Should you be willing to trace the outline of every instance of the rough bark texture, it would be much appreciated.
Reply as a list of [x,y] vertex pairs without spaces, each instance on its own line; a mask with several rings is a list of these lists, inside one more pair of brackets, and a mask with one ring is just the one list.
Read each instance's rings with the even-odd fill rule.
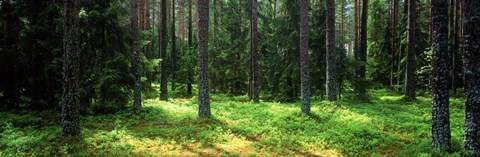
[[171,7],[172,20],[171,25],[171,48],[172,46],[171,53],[171,57],[172,61],[171,66],[172,66],[172,70],[171,75],[172,73],[171,84],[171,88],[173,92],[175,89],[176,72],[177,66],[176,59],[177,61],[176,43],[176,36],[175,31],[176,33],[175,26],[175,0],[172,0],[171,3],[172,6]]
[[[188,45],[189,49],[191,49],[193,45],[193,41],[192,36],[193,38],[192,20],[192,0],[188,0]],[[188,73],[187,94],[192,94],[192,90],[193,76],[191,68],[189,68],[187,73]]]
[[63,57],[63,89],[61,105],[62,107],[61,119],[62,129],[62,135],[78,135],[80,131],[79,97],[79,41],[78,37],[79,33],[79,0],[64,0],[64,33],[63,46],[64,50]]
[[132,6],[131,25],[133,39],[134,55],[133,61],[134,79],[134,99],[133,104],[134,102],[134,108],[138,109],[141,108],[141,75],[142,73],[140,57],[141,51],[139,40],[139,33],[138,22],[139,24],[138,18],[139,14],[138,13],[138,9],[139,5],[137,0],[133,0]]
[[476,0],[464,0],[464,56],[465,60],[464,60],[465,104],[466,109],[465,112],[465,131],[464,146],[467,151],[473,151],[473,156],[480,156],[480,67],[480,5],[480,1]]
[[327,0],[327,9],[326,26],[327,30],[326,39],[327,43],[326,50],[327,54],[326,55],[326,60],[327,64],[326,71],[326,85],[327,83],[326,89],[327,99],[330,101],[336,101],[337,99],[337,91],[336,87],[337,83],[336,76],[336,62],[335,41],[335,0]]
[[449,102],[448,79],[448,8],[448,4],[447,0],[437,0],[431,1],[432,21],[433,41],[432,50],[432,121],[432,147],[435,149],[443,149],[450,146],[451,137],[449,115]]
[[415,74],[416,68],[415,56],[416,58],[415,47],[415,34],[416,12],[416,0],[410,0],[408,3],[408,49],[407,56],[406,73],[405,92],[405,96],[410,99],[415,99],[415,92],[416,78]]
[[301,98],[302,102],[301,109],[303,113],[308,114],[310,111],[310,92],[309,71],[309,66],[308,45],[308,38],[309,40],[308,33],[308,6],[309,0],[301,0],[300,3],[300,56],[301,88]]
[[163,100],[168,100],[167,85],[167,39],[166,41],[167,35],[167,30],[166,32],[167,26],[167,0],[161,0],[161,10],[160,8],[161,14],[160,34],[159,38],[160,46],[160,54],[161,62],[160,91],[160,99]]
[[251,41],[252,69],[252,83],[253,87],[252,92],[252,100],[255,102],[259,102],[259,97],[258,78],[258,63],[257,56],[258,32],[257,34],[258,26],[257,6],[257,0],[252,0],[252,32],[251,37],[252,43]]
[[198,52],[199,76],[199,82],[198,86],[199,94],[198,98],[199,108],[198,115],[199,113],[199,118],[206,118],[211,116],[210,106],[209,91],[208,67],[208,38],[209,16],[209,0],[197,0],[197,5],[198,5],[197,9],[199,18],[198,24],[199,32],[198,36],[199,36]]

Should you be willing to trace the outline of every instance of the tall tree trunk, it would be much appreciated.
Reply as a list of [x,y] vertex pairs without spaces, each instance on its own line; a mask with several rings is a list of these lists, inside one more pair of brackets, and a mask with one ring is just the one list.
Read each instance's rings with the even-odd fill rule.
[[391,12],[391,24],[390,22],[391,28],[391,43],[392,59],[391,63],[390,82],[390,86],[392,87],[394,86],[395,74],[397,70],[396,67],[397,61],[396,63],[397,58],[396,56],[397,54],[396,49],[397,51],[396,38],[396,29],[398,21],[398,0],[392,0],[391,5],[392,5]]
[[366,63],[367,37],[367,28],[368,8],[368,0],[363,0],[362,3],[361,12],[362,10],[361,17],[361,25],[359,47],[357,60],[361,62],[362,63],[357,70],[357,74],[359,78],[360,82],[356,84],[357,98],[360,99],[365,99],[366,97],[366,90],[364,86],[363,85],[366,79],[365,77],[366,69]]
[[259,102],[259,97],[258,78],[258,66],[257,55],[258,35],[257,31],[258,29],[257,0],[252,0],[252,24],[251,22],[252,28],[252,33],[251,37],[252,43],[251,41],[252,69],[252,83],[253,87],[252,92],[252,100],[255,102]]
[[[189,50],[191,50],[193,45],[193,41],[192,36],[193,38],[192,19],[192,0],[188,0],[188,42],[189,52],[192,52]],[[191,95],[192,93],[193,74],[192,69],[192,68],[194,68],[189,66],[187,74],[188,79],[187,84],[187,94]],[[190,65],[190,63],[187,64]]]
[[62,107],[61,119],[62,129],[62,134],[67,136],[72,135],[74,136],[80,134],[80,125],[79,102],[79,15],[79,0],[64,0],[64,33],[63,46],[64,50],[63,57],[63,89],[61,105]]
[[176,39],[175,20],[175,0],[171,0],[171,11],[172,16],[171,29],[171,50],[172,64],[171,62],[172,70],[171,87],[172,91],[175,91],[176,84],[175,86],[176,77],[177,63],[176,64],[177,58],[176,43]]
[[471,156],[480,156],[480,98],[479,94],[480,90],[480,29],[480,1],[476,0],[464,0],[463,7],[464,11],[464,61],[465,105],[465,131],[464,142],[465,150],[474,152]]
[[[139,32],[138,23],[139,25],[139,18],[138,9],[139,5],[137,0],[133,0],[132,9],[131,23],[133,38],[134,56],[132,65],[134,72],[134,103],[133,107],[137,109],[141,108],[141,76],[142,72],[141,63],[141,59],[140,57],[142,52],[141,51]],[[142,7],[142,5],[139,6]]]
[[337,88],[336,90],[337,83],[336,72],[336,68],[335,35],[335,0],[327,0],[326,31],[327,31],[326,36],[327,45],[326,50],[327,54],[326,55],[326,60],[327,64],[326,71],[326,82],[327,86],[326,89],[327,99],[330,101],[336,101],[337,99]]
[[308,34],[308,6],[309,0],[301,0],[300,3],[300,56],[301,88],[301,94],[302,102],[301,109],[304,114],[306,114],[310,113],[310,92],[309,69],[308,42],[309,39]]
[[210,106],[209,89],[208,66],[208,39],[209,17],[209,0],[197,0],[197,8],[199,19],[198,24],[199,32],[198,36],[199,36],[198,50],[199,50],[198,62],[199,66],[199,82],[198,86],[199,92],[198,100],[199,106],[199,118],[206,118],[211,116]]
[[[145,11],[144,9],[145,15],[145,29],[149,31],[151,29],[150,18],[150,0],[145,0]],[[145,49],[147,49],[144,51],[146,51],[145,53],[147,58],[151,58],[151,52],[152,54],[151,47],[152,44],[148,44]],[[145,39],[150,41],[152,40],[151,38],[151,34],[149,33],[148,32],[147,39]]]
[[449,107],[448,74],[448,4],[447,0],[431,0],[432,22],[433,38],[432,53],[432,147],[435,149],[443,149],[450,146],[451,137],[449,117]]
[[159,48],[161,61],[161,68],[160,95],[160,99],[163,100],[168,100],[167,85],[167,51],[167,22],[167,5],[166,0],[161,0],[161,10],[160,8],[161,14],[160,34],[159,38],[160,46]]
[[415,99],[415,92],[416,78],[415,74],[416,70],[416,64],[415,59],[416,55],[415,50],[415,37],[416,9],[416,0],[411,0],[409,1],[408,10],[408,49],[407,56],[406,73],[405,94],[406,97],[410,99]]

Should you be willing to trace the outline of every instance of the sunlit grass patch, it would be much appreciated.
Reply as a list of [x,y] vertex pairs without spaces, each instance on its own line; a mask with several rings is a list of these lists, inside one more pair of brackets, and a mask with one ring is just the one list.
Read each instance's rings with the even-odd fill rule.
[[[38,114],[30,111],[0,113],[0,156],[64,156],[69,154],[75,156],[425,156],[430,154],[431,130],[431,99],[419,96],[416,101],[402,102],[402,95],[390,95],[385,90],[371,91],[373,98],[371,102],[358,102],[350,100],[342,100],[335,102],[312,100],[311,114],[307,115],[300,113],[300,102],[286,103],[263,101],[259,103],[243,101],[247,96],[230,96],[223,94],[213,94],[211,103],[213,118],[201,120],[197,118],[198,103],[195,97],[189,98],[173,98],[168,101],[161,101],[157,99],[145,99],[142,109],[136,111],[130,109],[113,114],[82,117],[82,135],[78,138],[71,139],[60,136],[59,114],[50,114],[58,111],[50,111]],[[456,156],[460,154],[463,132],[463,102],[459,99],[451,99],[451,120],[453,152],[444,156]]]

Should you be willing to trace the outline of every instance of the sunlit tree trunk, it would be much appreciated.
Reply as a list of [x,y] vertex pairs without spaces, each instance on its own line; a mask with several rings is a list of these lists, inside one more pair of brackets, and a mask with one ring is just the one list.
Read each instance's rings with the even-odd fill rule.
[[[63,27],[64,25],[63,54],[63,90],[61,104],[62,108],[61,119],[62,128],[61,129],[63,135],[76,135],[80,134],[80,125],[79,102],[79,42],[79,9],[80,9],[78,0],[64,0],[64,20]],[[134,0],[135,5],[136,0]]]
[[480,1],[476,0],[464,0],[463,8],[464,10],[464,17],[463,21],[464,27],[464,61],[465,105],[465,131],[464,142],[465,150],[474,152],[471,156],[480,156],[480,82],[480,19]]
[[432,48],[432,147],[435,149],[443,149],[449,147],[451,138],[449,116],[449,102],[448,79],[448,4],[447,0],[431,0],[432,22],[433,43]]

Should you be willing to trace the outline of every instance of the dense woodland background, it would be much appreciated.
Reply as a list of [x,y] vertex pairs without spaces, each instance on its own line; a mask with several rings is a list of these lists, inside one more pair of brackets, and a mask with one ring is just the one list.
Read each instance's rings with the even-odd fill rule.
[[[113,115],[125,118],[132,114],[143,115],[138,122],[153,112],[166,119],[162,113],[171,111],[152,111],[158,104],[172,108],[175,113],[185,108],[198,110],[199,120],[187,118],[193,127],[223,126],[222,117],[238,122],[238,117],[227,117],[236,114],[218,108],[237,110],[234,103],[294,108],[307,115],[298,125],[303,125],[305,121],[329,124],[322,116],[323,112],[346,108],[357,105],[372,106],[367,110],[352,108],[360,113],[378,109],[380,104],[411,105],[422,108],[429,117],[418,122],[428,125],[416,139],[429,140],[426,155],[480,155],[480,100],[480,59],[479,44],[480,4],[475,0],[254,0],[47,0],[1,0],[0,91],[0,110],[5,124],[0,124],[1,139],[6,140],[14,136],[11,131],[35,124],[28,122],[15,126],[15,116],[29,115],[35,118],[35,113],[54,114],[36,127],[55,125],[62,128],[61,134],[89,136],[96,122],[90,118]],[[266,147],[255,147],[257,151],[268,150],[274,153],[265,156],[285,155],[370,156],[378,155],[395,156],[406,142],[383,148],[391,142],[382,135],[378,144],[351,150],[342,148],[366,144],[362,142],[344,146],[340,144],[338,154],[312,150],[314,154],[301,154],[294,152],[308,152],[308,142],[278,146],[280,151]],[[0,144],[0,150],[5,150],[5,155],[31,151],[27,143],[24,147],[6,142]],[[90,150],[88,145],[77,144],[71,148],[64,148],[66,153],[91,151],[89,155],[112,155],[113,150],[102,152]],[[209,144],[198,149],[208,150],[206,154],[173,154],[169,155],[212,155],[245,156],[249,154],[231,154],[227,151],[209,150]],[[261,133],[229,129],[236,135],[245,135],[247,139],[262,141]],[[278,112],[287,112],[286,124],[293,118],[306,116],[282,109]],[[60,153],[68,139],[51,148]],[[177,142],[185,134],[164,135]],[[240,108],[239,112],[251,112],[256,115],[256,108]],[[368,138],[363,142],[371,142],[370,135],[355,135],[351,138]],[[450,106],[461,115],[454,114],[450,125]],[[415,132],[415,126],[409,126],[400,132]],[[327,148],[337,147],[340,142],[327,142]],[[173,126],[181,129],[181,117]],[[382,115],[387,109],[380,109],[374,116]],[[251,129],[270,129],[255,125]],[[403,117],[392,121],[409,121]],[[386,102],[387,96],[398,96]],[[182,100],[188,100],[187,106],[182,106]],[[304,137],[315,139],[315,133]],[[307,149],[292,150],[293,146]],[[287,129],[283,133],[295,132]],[[119,123],[128,128],[129,124]],[[396,106],[390,114],[395,114]]]

